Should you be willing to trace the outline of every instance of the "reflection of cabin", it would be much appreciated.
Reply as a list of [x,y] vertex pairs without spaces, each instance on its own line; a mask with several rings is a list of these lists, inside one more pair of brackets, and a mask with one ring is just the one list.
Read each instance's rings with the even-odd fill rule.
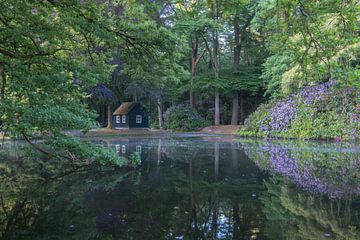
[[140,103],[132,102],[124,102],[117,108],[113,114],[113,125],[115,129],[128,128],[148,128],[149,126],[148,121],[148,117],[144,108]]
[[114,146],[115,150],[119,155],[124,157],[127,158],[131,156],[132,154],[137,153],[139,154],[140,158],[140,160],[144,160],[146,158],[148,151],[148,144],[149,143],[135,140],[126,140],[122,139],[121,141],[116,141],[113,146]]

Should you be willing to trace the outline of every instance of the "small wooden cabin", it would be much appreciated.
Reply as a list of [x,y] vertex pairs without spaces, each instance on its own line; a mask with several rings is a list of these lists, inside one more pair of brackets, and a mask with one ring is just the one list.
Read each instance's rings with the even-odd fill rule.
[[114,111],[113,116],[113,126],[115,129],[132,128],[147,128],[149,127],[148,116],[147,116],[145,108],[139,103],[135,102],[124,102]]

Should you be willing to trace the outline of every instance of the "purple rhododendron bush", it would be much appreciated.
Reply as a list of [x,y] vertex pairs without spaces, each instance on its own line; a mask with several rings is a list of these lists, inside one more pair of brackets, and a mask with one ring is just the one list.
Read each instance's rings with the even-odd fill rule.
[[332,81],[324,83],[305,87],[298,93],[285,97],[280,100],[272,100],[265,104],[260,105],[259,108],[246,119],[243,127],[238,133],[243,136],[270,137],[298,138],[305,139],[325,139],[348,140],[360,140],[360,91],[353,88],[341,88],[334,85]]

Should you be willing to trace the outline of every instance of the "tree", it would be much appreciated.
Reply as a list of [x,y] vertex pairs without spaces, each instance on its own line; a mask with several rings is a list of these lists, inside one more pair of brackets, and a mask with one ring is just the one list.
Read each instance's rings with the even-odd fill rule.
[[359,48],[358,27],[354,21],[359,15],[359,4],[355,1],[327,1],[326,6],[320,6],[320,1],[283,1],[263,0],[258,3],[256,15],[252,25],[257,29],[265,36],[269,51],[272,55],[265,64],[265,68],[263,77],[268,83],[268,93],[273,93],[277,95],[286,95],[291,93],[306,85],[324,81],[330,79],[336,80],[338,85],[343,86],[356,86],[359,72],[355,69],[359,58]]
[[[94,1],[73,1],[58,1],[22,2],[2,1],[0,6],[3,10],[0,14],[0,50],[1,88],[0,119],[4,129],[13,133],[23,135],[25,139],[31,141],[31,135],[35,132],[40,133],[50,144],[52,138],[61,139],[63,130],[87,130],[94,126],[94,114],[85,103],[87,96],[86,91],[89,87],[109,81],[116,64],[112,63],[114,56],[119,56],[125,61],[123,69],[127,69],[134,63],[131,73],[140,73],[138,69],[145,68],[150,69],[147,73],[161,73],[153,77],[154,82],[160,77],[166,77],[162,83],[172,78],[173,64],[180,69],[177,63],[169,60],[178,53],[173,51],[179,41],[163,27],[156,27],[156,23],[144,12],[143,6],[134,1],[101,3]],[[151,68],[150,62],[157,58],[162,63],[161,67]]]

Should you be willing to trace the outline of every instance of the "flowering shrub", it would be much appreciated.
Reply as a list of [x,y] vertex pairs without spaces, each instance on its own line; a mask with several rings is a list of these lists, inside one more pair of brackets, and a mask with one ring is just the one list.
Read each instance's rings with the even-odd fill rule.
[[270,127],[272,131],[286,131],[290,127],[291,121],[295,119],[297,110],[294,99],[288,98],[279,102],[272,110],[269,117],[270,117],[269,127]]
[[360,93],[351,88],[337,88],[333,86],[333,81],[306,87],[296,94],[277,101],[270,102],[261,106],[245,120],[245,125],[238,133],[244,136],[258,136],[299,138],[308,139],[312,138],[319,139],[330,139],[349,140],[360,139],[360,102],[359,97]]
[[164,114],[164,124],[165,128],[170,130],[185,131],[192,131],[197,130],[206,126],[210,125],[211,124],[207,121],[198,113],[192,108],[187,105],[181,104],[168,108]]
[[301,90],[298,95],[304,103],[310,105],[316,103],[316,102],[325,100],[329,95],[329,91],[332,85],[333,85],[332,81],[329,81],[325,83],[312,86],[308,86]]

